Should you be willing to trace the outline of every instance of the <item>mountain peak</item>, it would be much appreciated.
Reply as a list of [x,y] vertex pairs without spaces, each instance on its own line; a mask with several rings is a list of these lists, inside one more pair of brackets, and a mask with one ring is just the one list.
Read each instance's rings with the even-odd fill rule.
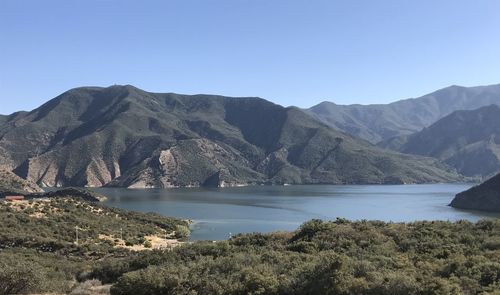
[[445,88],[442,89],[446,89],[449,88],[453,89],[460,88],[458,89],[468,88],[460,85],[452,84],[454,85],[451,85]]
[[433,92],[418,98],[402,100],[388,104],[368,105],[338,105],[324,102],[309,109],[308,112],[331,126],[369,141],[373,143],[377,143],[395,137],[408,135],[417,132],[457,110],[471,110],[494,104],[500,105],[500,84],[487,86],[469,87],[454,85]]
[[127,84],[114,84],[107,87],[109,89],[125,89],[131,91],[129,90],[147,92],[133,85]]

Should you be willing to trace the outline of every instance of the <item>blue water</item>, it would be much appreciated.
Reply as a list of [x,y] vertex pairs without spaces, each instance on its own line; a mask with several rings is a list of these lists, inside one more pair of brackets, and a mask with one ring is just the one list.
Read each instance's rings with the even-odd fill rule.
[[499,214],[460,210],[447,206],[456,194],[471,187],[471,184],[428,184],[424,185],[308,185],[286,186],[258,186],[231,188],[221,188],[149,189],[97,188],[96,191],[109,197],[105,205],[143,212],[156,212],[164,215],[193,220],[191,240],[221,240],[237,233],[254,232],[268,232],[284,230],[294,230],[305,221],[315,218],[333,220],[339,217],[355,220],[372,219],[397,222],[423,220],[455,220],[466,219],[472,221],[489,217],[500,217]]

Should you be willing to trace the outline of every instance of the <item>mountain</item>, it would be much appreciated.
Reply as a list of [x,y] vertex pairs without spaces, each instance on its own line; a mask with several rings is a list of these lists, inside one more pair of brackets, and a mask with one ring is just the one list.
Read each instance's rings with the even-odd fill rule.
[[479,210],[486,211],[496,212],[500,212],[500,174],[497,175],[483,183],[468,190],[464,192],[457,194],[455,198],[451,202],[450,206],[463,209]]
[[461,173],[468,176],[491,176],[500,171],[500,107],[495,104],[470,111],[457,111],[416,133],[409,136],[390,139],[380,144],[382,146],[406,153],[435,157],[454,167]]
[[23,179],[18,176],[10,171],[0,168],[0,196],[11,194],[20,194],[22,195],[30,193],[37,193],[42,192],[42,189],[34,183]]
[[323,102],[307,110],[311,114],[325,123],[338,129],[375,143],[394,137],[415,133],[457,110],[471,110],[494,104],[500,105],[500,84],[488,86],[470,87],[450,86],[419,98],[403,100],[388,104],[364,105],[338,105],[331,102]]
[[6,160],[18,175],[44,186],[112,186],[135,187],[228,186],[258,183],[385,183],[444,182],[461,178],[448,167],[433,159],[401,154],[382,149],[331,128],[313,118],[300,109],[292,107],[286,108],[259,98],[233,98],[210,95],[182,95],[171,93],[150,93],[131,86],[113,86],[108,88],[92,87],[78,88],[68,91],[30,112],[12,114],[0,127],[0,149],[5,150]]

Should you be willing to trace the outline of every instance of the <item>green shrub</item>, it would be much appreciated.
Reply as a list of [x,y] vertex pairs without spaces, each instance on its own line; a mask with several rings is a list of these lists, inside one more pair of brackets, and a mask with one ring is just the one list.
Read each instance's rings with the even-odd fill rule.
[[190,234],[190,230],[187,226],[183,225],[177,225],[175,229],[175,237],[178,239],[182,239],[187,238]]

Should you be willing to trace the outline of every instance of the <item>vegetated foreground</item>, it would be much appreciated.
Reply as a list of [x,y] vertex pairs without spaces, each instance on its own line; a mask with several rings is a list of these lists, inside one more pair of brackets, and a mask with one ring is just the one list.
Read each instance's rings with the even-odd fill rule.
[[[79,294],[111,293],[116,294],[481,294],[496,294],[500,287],[500,219],[485,220],[474,223],[463,221],[453,223],[444,221],[404,223],[387,223],[376,221],[352,222],[342,219],[331,222],[312,220],[302,225],[297,231],[266,234],[241,234],[228,241],[186,243],[177,247],[138,251],[152,246],[148,237],[164,234],[176,235],[180,238],[186,235],[186,222],[150,214],[137,213],[108,208],[76,199],[63,198],[21,203],[0,203],[1,228],[0,275],[0,293],[33,292],[73,292]],[[75,224],[82,228],[79,243],[75,244]],[[123,238],[129,246],[122,245],[119,228],[123,228]],[[10,285],[19,289],[6,289]]]
[[[104,261],[108,262],[123,258],[132,259],[140,250],[159,249],[170,249],[181,244],[189,234],[188,222],[151,213],[146,214],[105,207],[94,202],[87,201],[83,198],[71,196],[62,196],[60,194],[56,197],[12,202],[0,201],[0,274],[0,294],[10,294],[31,292],[68,292],[91,286],[97,282],[88,282],[82,286],[74,280],[85,280],[90,271]],[[86,290],[94,294],[97,290],[90,290]]]

